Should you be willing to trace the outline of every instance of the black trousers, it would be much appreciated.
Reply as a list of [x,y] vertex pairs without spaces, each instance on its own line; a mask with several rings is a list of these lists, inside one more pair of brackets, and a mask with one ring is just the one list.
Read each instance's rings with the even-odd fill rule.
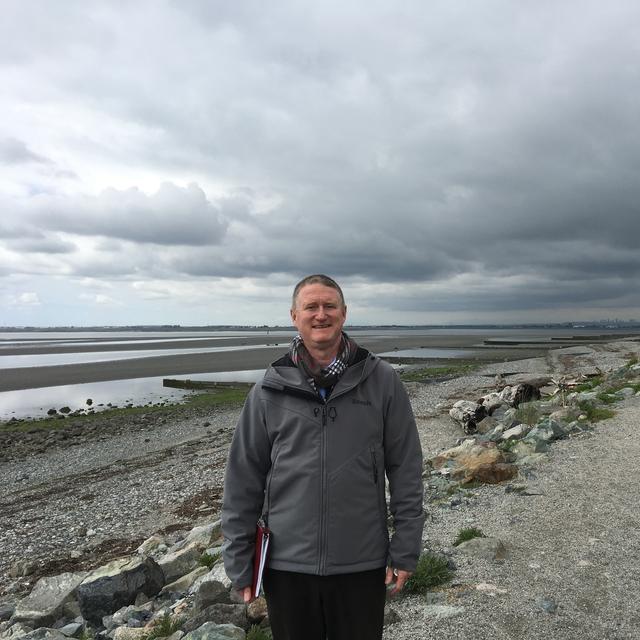
[[265,570],[263,584],[266,597],[270,622],[274,640],[378,640],[382,638],[385,598],[386,598],[385,567],[369,571],[339,575],[321,576],[269,569]]

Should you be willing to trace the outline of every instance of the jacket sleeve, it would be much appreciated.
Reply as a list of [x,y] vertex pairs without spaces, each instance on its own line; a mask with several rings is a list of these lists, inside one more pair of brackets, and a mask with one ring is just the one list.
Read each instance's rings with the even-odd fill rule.
[[256,524],[261,514],[264,500],[265,480],[271,465],[271,444],[268,436],[258,383],[250,391],[238,421],[230,449],[225,475],[222,514],[222,530],[224,538],[223,557],[226,572],[236,589],[251,586],[253,574],[253,562],[255,547]]
[[385,433],[384,437],[385,469],[389,483],[390,497],[390,508],[394,525],[394,532],[391,540],[389,554],[389,563],[391,567],[414,572],[420,555],[424,520],[423,505],[422,452],[412,408],[405,388],[395,371],[392,371],[393,380],[385,414]]

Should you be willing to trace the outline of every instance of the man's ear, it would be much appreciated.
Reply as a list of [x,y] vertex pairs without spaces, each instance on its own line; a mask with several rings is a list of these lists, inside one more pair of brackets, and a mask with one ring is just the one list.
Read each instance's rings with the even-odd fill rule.
[[293,325],[296,326],[297,313],[295,308],[291,308],[290,311],[290,315],[292,322]]

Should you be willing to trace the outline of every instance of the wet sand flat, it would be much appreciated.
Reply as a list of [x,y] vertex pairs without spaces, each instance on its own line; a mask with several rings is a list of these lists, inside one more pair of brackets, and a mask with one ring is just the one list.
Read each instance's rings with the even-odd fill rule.
[[[211,353],[193,353],[162,355],[121,360],[4,369],[0,371],[0,391],[11,391],[24,389],[159,376],[205,374],[209,372],[234,371],[265,368],[287,350],[285,346],[272,346],[276,343],[288,342],[288,336],[242,336],[229,338],[197,339],[197,347],[257,345],[261,348]],[[490,337],[491,331],[486,336],[472,335],[427,335],[423,334],[403,335],[396,334],[354,335],[359,344],[375,353],[414,348],[454,348],[471,350],[469,357],[485,362],[508,360],[539,356],[554,344],[492,347],[479,346],[485,337]],[[176,341],[169,340],[135,345],[136,349],[173,349],[177,347]],[[51,353],[53,348],[44,346],[34,347],[36,353]],[[105,350],[122,350],[123,344],[115,345],[102,345]],[[433,364],[443,364],[452,360],[432,359]],[[68,346],[79,352],[84,349],[78,346]],[[189,348],[195,346],[189,341]]]

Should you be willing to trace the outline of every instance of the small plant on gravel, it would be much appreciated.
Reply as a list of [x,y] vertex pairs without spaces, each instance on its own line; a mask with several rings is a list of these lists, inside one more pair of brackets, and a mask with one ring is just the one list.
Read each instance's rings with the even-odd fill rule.
[[93,630],[91,628],[85,627],[79,637],[79,640],[94,640],[95,638],[95,634]]
[[149,632],[144,635],[144,640],[157,640],[158,638],[162,638],[170,636],[182,626],[183,620],[181,617],[172,617],[167,611],[163,616],[156,621]]
[[486,537],[484,533],[480,529],[476,527],[469,527],[460,529],[457,536],[455,542],[454,540],[453,546],[457,546],[467,541],[475,538],[479,538]]
[[256,625],[252,625],[248,631],[246,636],[246,640],[272,640],[272,636],[271,632],[267,630]]
[[540,413],[537,407],[530,403],[524,403],[516,409],[515,417],[520,423],[530,425],[535,425],[538,421],[540,417]]
[[221,554],[219,553],[210,554],[205,551],[201,556],[199,560],[199,564],[206,567],[210,569],[214,566],[219,559]]
[[599,402],[606,405],[613,404],[618,400],[615,396],[609,393],[605,392],[601,392],[596,395]]
[[478,363],[472,363],[468,362],[466,363],[456,364],[448,366],[415,369],[404,372],[400,375],[401,379],[405,382],[426,382],[437,378],[461,376],[469,373],[478,367]]
[[593,404],[587,401],[579,402],[579,407],[587,417],[588,420],[593,423],[613,417],[615,414],[614,410],[594,406]]
[[431,588],[444,583],[451,579],[452,573],[449,567],[448,561],[445,557],[429,552],[422,554],[418,562],[416,570],[405,585],[404,591],[407,593],[413,593],[424,594]]
[[595,376],[584,382],[574,387],[572,391],[580,393],[581,392],[586,392],[591,391],[598,386],[603,383],[603,376],[599,375],[600,376]]

